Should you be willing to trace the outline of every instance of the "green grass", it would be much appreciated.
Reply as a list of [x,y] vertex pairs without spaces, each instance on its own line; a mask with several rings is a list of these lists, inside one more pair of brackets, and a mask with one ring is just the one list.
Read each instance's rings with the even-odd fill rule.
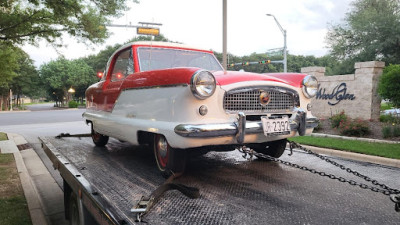
[[13,154],[0,154],[0,225],[31,225],[32,223],[30,217],[27,203],[20,182],[18,173],[14,162],[14,158]]
[[7,135],[8,134],[0,132],[0,141],[8,140]]
[[8,164],[12,162],[13,162],[14,158],[12,154],[1,154],[0,157],[0,167],[3,164]]
[[392,108],[394,106],[390,103],[388,102],[385,102],[381,103],[380,111],[381,110],[382,111],[387,110]]
[[362,141],[352,140],[347,140],[332,138],[328,138],[305,136],[297,137],[289,138],[289,140],[302,144],[319,147],[334,149],[365,154],[370,155],[385,157],[387,158],[400,159],[400,144],[373,143],[366,142]]
[[22,196],[14,196],[12,197],[4,198],[0,198],[0,225],[28,225],[32,224],[31,220],[29,215],[28,208],[25,198]]

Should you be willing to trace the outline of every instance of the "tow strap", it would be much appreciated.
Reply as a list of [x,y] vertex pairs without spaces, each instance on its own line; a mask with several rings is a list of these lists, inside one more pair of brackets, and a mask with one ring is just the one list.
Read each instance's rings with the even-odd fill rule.
[[131,212],[136,213],[136,222],[142,222],[142,218],[152,207],[161,197],[164,193],[170,190],[177,190],[186,196],[192,199],[199,198],[200,196],[199,189],[194,187],[190,187],[182,184],[177,183],[173,183],[173,180],[177,178],[183,174],[175,174],[173,173],[164,183],[155,190],[148,196],[142,196],[136,205],[131,208]]

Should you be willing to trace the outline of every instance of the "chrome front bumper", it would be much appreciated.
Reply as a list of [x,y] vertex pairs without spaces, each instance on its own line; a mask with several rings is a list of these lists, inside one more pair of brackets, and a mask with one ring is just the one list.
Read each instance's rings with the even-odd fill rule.
[[[206,124],[181,124],[176,126],[174,130],[176,134],[185,137],[212,137],[227,136],[231,136],[235,135],[237,139],[238,143],[243,143],[245,134],[252,134],[263,133],[263,127],[261,121],[246,121],[246,117],[244,113],[240,112],[242,113],[238,113],[238,119],[236,122],[228,123]],[[297,131],[301,137],[306,134],[306,129],[317,127],[318,123],[318,118],[306,118],[306,112],[299,108],[295,108],[295,112],[289,119],[291,131]]]

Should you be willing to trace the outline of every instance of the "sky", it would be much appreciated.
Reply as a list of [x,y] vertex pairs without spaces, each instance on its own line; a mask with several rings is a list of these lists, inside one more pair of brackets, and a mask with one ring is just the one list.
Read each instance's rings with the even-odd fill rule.
[[[268,49],[283,48],[283,35],[273,18],[265,14],[273,14],[281,25],[287,32],[287,48],[290,54],[322,56],[328,53],[326,46],[325,39],[329,24],[335,24],[342,23],[346,13],[350,11],[350,0],[227,0],[228,25],[227,44],[228,52],[238,56],[249,55],[253,53],[265,53]],[[129,3],[130,10],[124,13],[121,17],[113,19],[112,24],[130,25],[136,25],[140,22],[148,22],[161,23],[160,32],[169,40],[181,42],[187,45],[222,52],[222,0],[140,0],[139,4]],[[52,60],[56,60],[61,54],[68,59],[74,59],[97,53],[102,50],[108,45],[122,44],[136,36],[136,29],[126,28],[108,27],[112,34],[104,43],[88,46],[78,42],[75,38],[65,36],[63,42],[67,47],[56,49],[42,41],[37,47],[25,44],[24,48],[34,61],[37,67]]]

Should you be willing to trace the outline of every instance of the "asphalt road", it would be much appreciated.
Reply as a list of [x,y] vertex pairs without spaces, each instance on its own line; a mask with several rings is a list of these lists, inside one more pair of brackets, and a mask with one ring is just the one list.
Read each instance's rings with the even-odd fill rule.
[[[204,156],[194,158],[189,165],[186,174],[178,180],[190,186],[199,187],[201,194],[201,199],[190,200],[175,191],[166,194],[145,218],[151,224],[345,224],[399,224],[400,214],[394,211],[394,205],[387,196],[314,174],[278,163],[257,160],[250,162],[244,159],[238,151],[219,153],[211,152]],[[93,161],[85,167],[100,168],[91,174],[85,174],[97,185],[109,190],[122,188],[124,194],[111,195],[110,199],[121,198],[123,203],[119,205],[126,211],[136,200],[136,196],[149,194],[163,180],[157,172],[152,154],[139,148],[135,148],[126,143],[112,140],[106,149],[101,150],[102,154],[90,155]],[[82,120],[81,115],[84,110],[51,110],[26,112],[0,113],[0,131],[22,134],[34,148],[53,174],[60,183],[59,175],[54,170],[41,149],[38,136],[54,136],[60,133],[87,133],[91,130]],[[336,159],[339,163],[358,171],[394,188],[400,189],[400,169],[367,163]],[[361,182],[361,180],[312,156],[302,153],[297,152],[292,156],[284,155],[281,159]],[[84,148],[79,154],[70,153],[72,157],[87,157],[93,148],[89,138],[78,142],[75,138],[73,142]],[[139,181],[136,185],[118,185],[121,178],[133,180],[139,179],[148,185],[143,186]],[[99,179],[95,178],[105,173],[101,171],[110,171],[116,175]],[[104,162],[113,162],[111,170],[102,170]],[[77,163],[85,163],[82,158]],[[103,193],[116,193],[108,191]]]

